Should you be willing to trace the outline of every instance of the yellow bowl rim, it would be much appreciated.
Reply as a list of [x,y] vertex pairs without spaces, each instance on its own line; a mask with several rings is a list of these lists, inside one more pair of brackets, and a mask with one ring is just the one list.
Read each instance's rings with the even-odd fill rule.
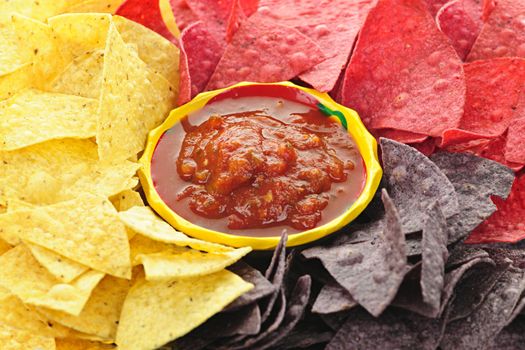
[[327,94],[286,81],[275,83],[265,83],[243,82],[222,89],[201,93],[189,102],[172,110],[166,120],[159,126],[149,132],[146,147],[140,161],[139,178],[150,206],[165,220],[177,229],[191,237],[235,247],[251,246],[255,250],[266,250],[274,248],[278,243],[281,236],[261,237],[255,237],[230,234],[216,231],[194,224],[180,216],[167,206],[156,191],[151,178],[151,159],[159,139],[165,132],[185,116],[203,107],[212,98],[228,90],[247,85],[277,85],[295,88],[304,91],[332,110],[341,111],[347,120],[349,134],[354,138],[365,164],[366,172],[366,181],[363,189],[357,200],[343,213],[336,218],[322,225],[309,230],[289,235],[287,246],[297,246],[317,240],[337,231],[350,223],[365,209],[374,196],[382,177],[382,170],[378,160],[376,139],[366,129],[359,116],[354,110],[337,103]]

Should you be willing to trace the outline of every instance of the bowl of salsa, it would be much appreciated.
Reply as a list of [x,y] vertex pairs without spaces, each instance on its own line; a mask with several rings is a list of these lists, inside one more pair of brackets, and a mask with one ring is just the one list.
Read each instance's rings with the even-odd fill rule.
[[360,214],[372,199],[381,179],[382,171],[378,161],[376,141],[365,128],[356,112],[335,102],[326,94],[288,82],[276,83],[240,83],[224,89],[202,93],[186,104],[172,111],[163,124],[150,132],[146,148],[140,160],[142,167],[139,174],[148,202],[157,213],[178,230],[197,238],[238,247],[247,245],[259,250],[275,248],[284,230],[288,235],[288,247],[305,244],[321,238],[344,227]]

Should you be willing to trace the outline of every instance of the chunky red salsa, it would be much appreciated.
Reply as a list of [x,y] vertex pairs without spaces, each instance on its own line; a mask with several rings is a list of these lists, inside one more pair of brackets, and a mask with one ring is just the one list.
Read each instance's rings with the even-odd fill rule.
[[284,227],[293,233],[313,228],[338,216],[355,201],[361,192],[365,179],[365,172],[362,160],[354,141],[340,124],[328,118],[317,107],[286,99],[273,97],[244,97],[226,98],[210,103],[198,112],[190,115],[163,135],[158,144],[152,159],[152,176],[156,190],[169,207],[186,219],[198,225],[223,232],[260,236],[278,236]]

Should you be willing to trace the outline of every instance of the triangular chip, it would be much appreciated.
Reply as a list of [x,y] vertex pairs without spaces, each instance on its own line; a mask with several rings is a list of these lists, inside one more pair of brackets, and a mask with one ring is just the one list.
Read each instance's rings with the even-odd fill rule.
[[384,0],[378,2],[377,6],[371,10],[360,32],[354,51],[347,68],[342,87],[342,103],[356,110],[360,115],[366,126],[373,129],[384,128],[391,128],[438,137],[446,130],[457,126],[462,115],[465,98],[465,87],[462,63],[446,36],[437,28],[434,21],[420,0]]
[[168,81],[161,76],[149,70],[146,64],[135,55],[126,45],[115,27],[110,25],[104,57],[103,83],[100,101],[97,141],[100,159],[124,160],[134,156],[144,148],[148,132],[162,121],[175,103],[176,95]]
[[238,276],[226,270],[200,277],[160,282],[146,281],[140,278],[130,291],[124,304],[118,329],[116,343],[120,349],[155,349],[186,334],[220,311],[239,296],[253,288],[253,285],[245,282]]
[[43,306],[72,314],[79,314],[90,296],[92,291],[105,274],[90,270],[69,284],[61,283],[44,268],[38,262],[32,255],[28,248],[23,245],[19,245],[0,257],[0,263],[2,267],[0,274],[0,285],[8,289],[26,303],[38,306]]
[[203,241],[189,237],[178,231],[161,219],[148,207],[134,207],[126,211],[119,213],[119,217],[125,225],[138,233],[153,240],[180,246],[188,246],[194,249],[209,252],[221,252],[232,251],[233,248],[219,244]]
[[198,277],[219,271],[236,262],[251,251],[251,247],[239,248],[229,252],[217,253],[208,253],[186,248],[176,247],[177,249],[148,254],[140,254],[135,258],[143,264],[146,276],[146,280],[164,280],[178,278]]
[[96,135],[96,113],[98,105],[97,100],[70,95],[66,95],[33,90],[26,90],[3,102],[0,106],[0,150],[13,150],[25,147],[53,139],[70,138],[89,138]]
[[91,192],[105,196],[110,196],[134,186],[137,181],[133,177],[140,165],[131,162],[115,163],[103,163],[98,160],[96,144],[90,140],[63,139],[46,142],[15,151],[0,151],[0,203],[4,202],[9,198],[21,199],[31,203],[48,204],[63,200],[75,198],[80,192]]
[[81,313],[77,316],[70,315],[62,312],[41,308],[38,311],[44,314],[46,318],[83,333],[97,336],[104,339],[114,340],[119,322],[122,306],[131,285],[131,281],[116,278],[110,276],[106,276],[93,291],[91,296],[85,305]]
[[88,267],[65,257],[50,250],[34,244],[28,243],[27,245],[36,260],[52,274],[56,278],[65,283],[68,283],[80,276],[89,269]]
[[34,209],[10,212],[0,216],[0,227],[5,227],[18,234],[21,239],[46,248],[96,270],[118,277],[125,278],[131,278],[131,267],[129,253],[129,243],[125,228],[116,215],[116,211],[110,202],[104,198],[86,193],[78,196],[76,199]]
[[324,54],[316,43],[295,29],[283,26],[259,14],[255,14],[242,24],[227,47],[207,85],[206,90],[223,88],[242,81],[269,82],[276,82],[290,79],[311,68],[325,59]]

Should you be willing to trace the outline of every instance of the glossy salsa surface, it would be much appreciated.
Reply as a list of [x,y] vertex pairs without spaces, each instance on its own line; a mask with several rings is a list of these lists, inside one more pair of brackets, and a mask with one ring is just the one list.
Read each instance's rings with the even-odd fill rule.
[[359,197],[366,179],[364,164],[355,142],[342,126],[322,113],[315,101],[299,95],[282,96],[253,96],[253,90],[213,99],[199,111],[188,116],[165,132],[159,141],[152,157],[151,174],[156,191],[167,205],[179,215],[197,225],[221,232],[246,236],[279,236],[284,228],[291,234],[310,229],[323,224],[339,216]]

